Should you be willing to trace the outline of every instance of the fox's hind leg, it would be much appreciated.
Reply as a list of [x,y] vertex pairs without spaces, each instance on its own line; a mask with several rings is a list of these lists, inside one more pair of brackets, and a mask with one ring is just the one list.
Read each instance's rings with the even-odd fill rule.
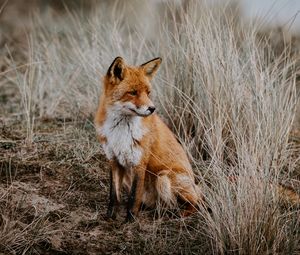
[[[198,205],[196,200],[189,194],[187,195],[189,196],[185,195],[184,194],[184,198],[181,197],[181,198],[184,202],[185,200],[184,209],[181,210],[180,216],[185,217],[186,217],[196,212],[197,210]],[[181,195],[183,194],[178,194]]]
[[195,184],[193,176],[189,176],[188,174],[182,174],[184,173],[179,174],[175,171],[169,170],[163,170],[158,174],[156,183],[156,187],[158,195],[159,201],[162,201],[167,207],[172,208],[176,207],[178,205],[177,200],[181,201],[184,205],[184,209],[181,214],[184,217],[196,212],[200,202],[202,201],[201,194],[200,190],[196,184]]
[[184,208],[181,213],[181,216],[185,217],[190,215],[196,212],[200,202],[202,201],[200,189],[197,187],[194,181],[194,178],[188,175],[184,174],[177,174],[173,180],[174,180],[174,187],[176,194],[180,200],[184,203]]

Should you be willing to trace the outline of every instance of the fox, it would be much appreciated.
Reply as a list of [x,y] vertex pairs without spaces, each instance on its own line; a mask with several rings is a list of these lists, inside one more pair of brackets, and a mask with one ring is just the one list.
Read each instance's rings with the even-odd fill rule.
[[107,211],[107,218],[115,220],[120,202],[123,187],[128,195],[126,221],[134,221],[137,217],[142,204],[147,207],[152,208],[161,203],[170,208],[180,203],[184,206],[180,214],[187,215],[194,213],[202,202],[201,188],[196,184],[194,174],[186,152],[176,138],[174,134],[155,111],[156,107],[151,99],[152,86],[151,81],[162,62],[162,58],[155,58],[139,66],[133,66],[127,65],[122,57],[116,57],[108,69],[103,79],[103,85],[98,107],[94,121],[98,139],[110,164],[110,182],[109,201]]

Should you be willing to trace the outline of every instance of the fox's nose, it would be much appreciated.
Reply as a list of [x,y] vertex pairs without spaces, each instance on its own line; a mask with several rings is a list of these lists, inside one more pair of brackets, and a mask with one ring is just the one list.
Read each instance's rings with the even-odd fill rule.
[[153,106],[149,106],[148,109],[151,113],[152,114],[155,110],[156,108]]

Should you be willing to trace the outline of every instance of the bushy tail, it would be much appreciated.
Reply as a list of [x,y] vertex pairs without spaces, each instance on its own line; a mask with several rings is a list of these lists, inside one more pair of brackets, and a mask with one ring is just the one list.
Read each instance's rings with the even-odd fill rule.
[[168,176],[169,171],[167,170],[163,171],[161,171],[157,177],[156,186],[157,191],[159,199],[160,200],[164,202],[168,207],[173,207],[175,204],[176,206],[176,198],[174,195],[173,189],[172,188],[172,184],[170,179]]
[[[275,184],[271,182],[269,184],[273,192],[276,192],[281,202],[289,206],[300,206],[300,194],[297,193],[292,187],[281,184]],[[240,177],[236,175],[232,176],[228,176],[230,177],[228,178],[231,183],[236,183]]]
[[300,195],[291,187],[286,186],[281,184],[277,184],[279,185],[276,185],[276,190],[278,194],[281,201],[288,205],[295,206],[300,206]]

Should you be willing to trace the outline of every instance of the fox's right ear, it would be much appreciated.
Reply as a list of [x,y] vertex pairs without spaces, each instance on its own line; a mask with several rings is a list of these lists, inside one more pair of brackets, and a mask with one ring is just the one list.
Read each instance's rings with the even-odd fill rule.
[[125,63],[122,57],[116,57],[110,66],[107,72],[107,77],[113,81],[113,83],[117,84],[121,82],[124,78],[125,67]]
[[142,69],[143,69],[145,74],[151,79],[154,75],[158,69],[162,61],[162,59],[160,58],[157,58],[153,59],[141,65]]

